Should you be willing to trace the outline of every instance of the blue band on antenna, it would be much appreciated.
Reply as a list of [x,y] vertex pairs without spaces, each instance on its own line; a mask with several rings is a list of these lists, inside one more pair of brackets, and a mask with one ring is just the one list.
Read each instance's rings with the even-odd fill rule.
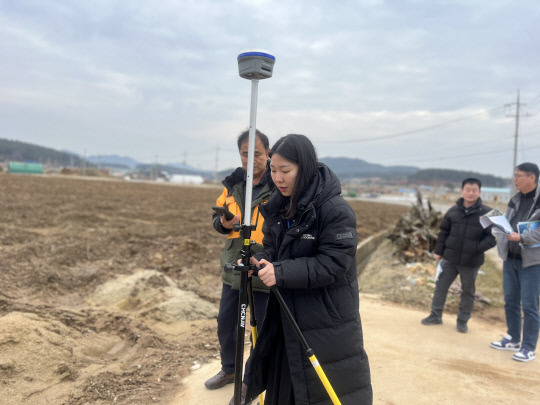
[[245,52],[238,55],[238,59],[245,57],[252,56],[259,56],[269,58],[275,61],[275,57],[272,55],[267,53],[261,52]]

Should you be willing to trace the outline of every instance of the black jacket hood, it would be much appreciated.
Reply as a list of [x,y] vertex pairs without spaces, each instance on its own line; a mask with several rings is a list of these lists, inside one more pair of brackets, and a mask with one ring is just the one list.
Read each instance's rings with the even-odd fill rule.
[[318,163],[316,176],[310,185],[300,198],[298,204],[299,211],[303,211],[311,201],[315,207],[319,207],[326,201],[333,196],[341,194],[341,185],[339,179],[329,167],[322,163]]

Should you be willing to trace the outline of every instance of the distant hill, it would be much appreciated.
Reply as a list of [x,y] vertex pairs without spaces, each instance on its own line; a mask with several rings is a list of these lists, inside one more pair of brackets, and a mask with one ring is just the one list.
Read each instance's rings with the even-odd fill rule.
[[171,167],[171,166],[181,170],[192,171],[200,171],[200,170],[194,167],[187,164],[181,163],[167,163],[164,165]]
[[446,183],[457,183],[461,184],[462,180],[470,177],[477,178],[481,181],[483,186],[488,187],[507,187],[510,183],[509,179],[506,179],[487,174],[482,174],[469,171],[461,171],[446,169],[423,169],[409,176],[407,180],[411,183],[420,184],[430,184],[435,183],[439,184]]
[[[81,167],[81,158],[74,154],[59,151],[49,148],[22,142],[0,138],[0,160],[9,161],[24,161],[38,162],[45,164],[49,164],[60,167],[61,166],[72,166]],[[91,164],[87,166],[92,166]]]
[[129,157],[125,157],[116,155],[93,155],[87,157],[87,160],[99,166],[106,166],[122,168],[131,169],[135,168],[139,163],[135,160]]
[[477,178],[481,181],[483,186],[490,187],[507,187],[510,180],[491,175],[478,173],[470,171],[461,171],[449,169],[421,169],[411,166],[385,166],[378,164],[373,164],[360,159],[327,157],[319,159],[324,163],[328,165],[341,179],[357,177],[379,177],[385,179],[397,180],[404,179],[411,184],[427,184],[436,185],[449,183],[461,185],[463,179],[471,177]]
[[[392,181],[405,181],[412,184],[442,184],[449,183],[460,184],[463,179],[469,177],[479,178],[485,187],[508,187],[509,180],[487,174],[446,169],[421,169],[411,166],[387,166],[371,163],[361,159],[338,157],[324,157],[319,160],[328,165],[341,179],[369,177],[377,177]],[[0,139],[0,161],[30,161],[53,165],[58,167],[65,166],[82,167],[82,157],[76,154],[22,142],[4,139]],[[199,170],[183,163],[153,164],[147,164],[141,163],[129,157],[114,155],[101,155],[87,157],[87,166],[109,166],[149,173],[156,169],[171,174],[180,174],[199,175],[207,179],[213,179],[214,175],[212,171]],[[216,179],[221,180],[231,173],[235,168],[230,168],[216,173]]]
[[199,175],[206,179],[213,179],[213,174],[212,172],[191,168],[187,165],[186,168],[171,165],[157,164],[149,164],[139,163],[135,168],[136,171],[146,172],[150,172],[156,169],[161,172],[166,172],[169,174],[178,174],[195,175]]
[[[355,178],[376,177],[388,179],[405,179],[410,175],[419,171],[419,168],[411,166],[386,166],[379,164],[370,163],[364,160],[356,158],[336,157],[326,157],[318,159],[333,170],[340,179]],[[233,168],[218,172],[218,178],[223,178],[232,172]]]
[[[145,171],[156,166],[152,163],[142,163],[131,158],[130,157],[114,155],[94,155],[87,158],[87,159],[98,166],[117,167],[115,168],[134,169]],[[171,174],[199,174],[204,173],[207,177],[209,172],[202,171],[189,165],[185,165],[184,163],[168,163],[164,164],[158,164],[157,167],[162,171],[166,171]]]
[[419,168],[411,166],[385,166],[378,164],[373,164],[361,159],[341,157],[327,157],[319,159],[319,160],[327,165],[341,178],[366,177],[397,178],[401,178],[406,177],[419,171]]

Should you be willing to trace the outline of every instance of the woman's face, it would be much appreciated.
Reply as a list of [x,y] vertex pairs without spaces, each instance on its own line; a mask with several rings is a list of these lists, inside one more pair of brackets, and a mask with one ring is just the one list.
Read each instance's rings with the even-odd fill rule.
[[298,172],[298,164],[285,159],[281,155],[274,153],[271,159],[270,167],[271,169],[271,176],[276,186],[283,196],[290,197],[293,192],[296,179]]

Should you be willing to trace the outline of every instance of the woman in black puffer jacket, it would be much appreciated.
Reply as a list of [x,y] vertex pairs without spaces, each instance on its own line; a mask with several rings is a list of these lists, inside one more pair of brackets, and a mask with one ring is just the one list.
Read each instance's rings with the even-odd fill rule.
[[[264,250],[256,254],[252,261],[260,266],[259,276],[266,285],[277,287],[310,346],[313,350],[341,403],[353,405],[372,404],[372,391],[368,359],[364,349],[359,307],[359,297],[355,257],[357,244],[356,219],[353,210],[341,196],[340,181],[325,164],[318,163],[313,145],[306,136],[291,134],[280,139],[271,150],[271,171],[276,189],[266,204],[259,206],[264,219]],[[270,295],[266,316],[252,355],[252,377],[248,385],[247,399],[253,398],[266,389],[265,405],[306,404],[330,405],[331,401],[274,295]]]

